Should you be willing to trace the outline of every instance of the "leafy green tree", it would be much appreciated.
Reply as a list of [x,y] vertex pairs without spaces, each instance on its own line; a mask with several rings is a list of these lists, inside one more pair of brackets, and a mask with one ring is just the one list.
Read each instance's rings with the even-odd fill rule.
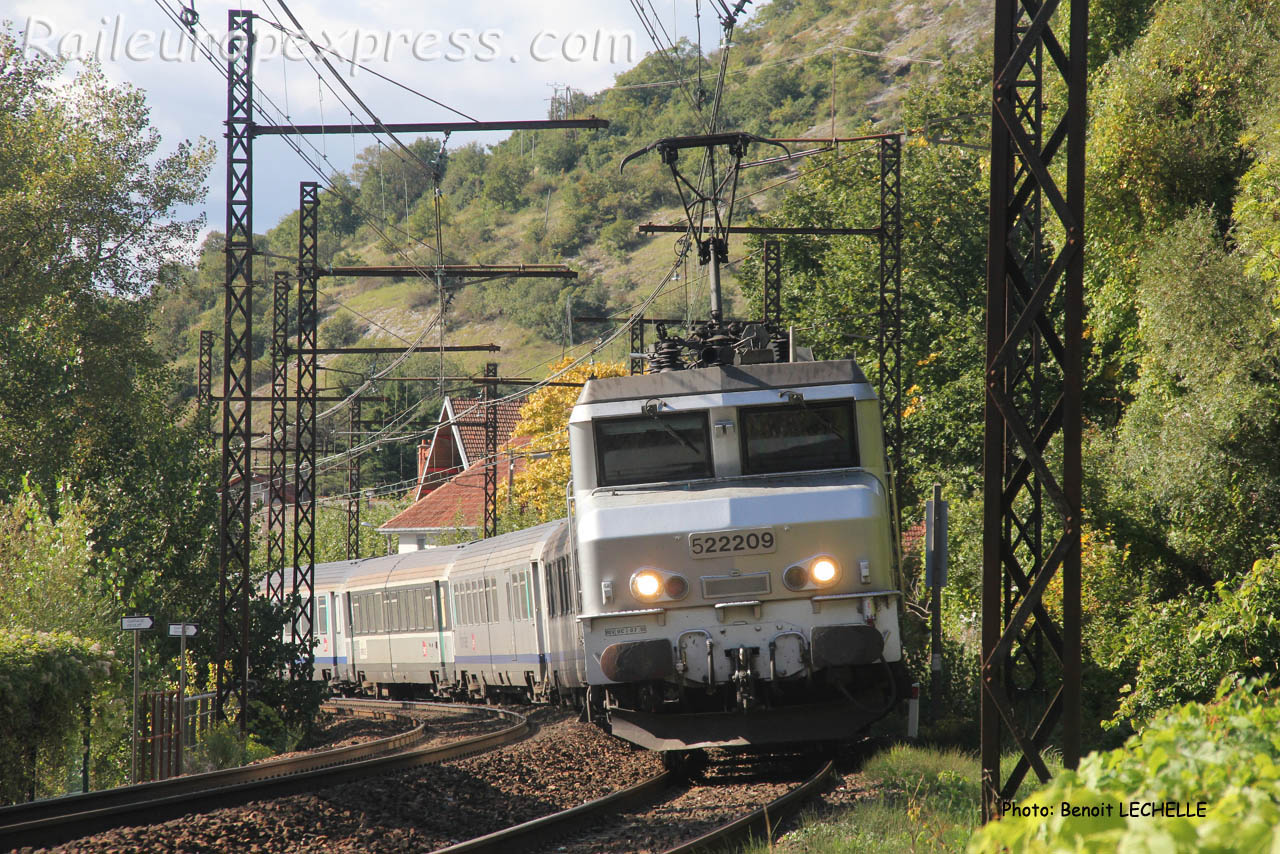
[[39,491],[25,483],[23,491],[16,495],[12,504],[0,505],[0,573],[6,582],[0,589],[0,628],[69,633],[78,637],[101,640],[109,637],[117,613],[108,590],[90,571],[93,558],[92,504],[72,496],[69,490],[60,490],[56,507],[48,508]]
[[1248,0],[1211,3],[1200,0],[1169,0],[1158,5],[1145,34],[1100,69],[1092,99],[1095,106],[1089,140],[1089,316],[1095,342],[1093,398],[1125,400],[1135,378],[1138,353],[1136,299],[1141,255],[1166,229],[1196,208],[1208,206],[1224,234],[1230,222],[1236,186],[1251,162],[1246,133],[1252,115],[1266,104],[1280,58],[1280,10],[1272,4]]
[[0,274],[5,298],[0,301],[0,348],[8,355],[0,367],[0,495],[13,491],[27,470],[43,488],[51,491],[64,468],[91,468],[112,456],[111,446],[130,430],[127,398],[134,388],[156,381],[161,363],[146,344],[147,306],[140,298],[171,274],[171,262],[188,254],[199,223],[175,218],[178,206],[198,202],[213,149],[207,143],[179,145],[174,153],[160,156],[160,135],[151,127],[142,92],[126,86],[114,87],[93,67],[76,75],[64,89],[54,82],[67,69],[63,60],[24,56],[12,34],[0,32],[0,138],[5,139],[5,157],[0,160]]
[[1175,592],[1186,577],[1197,578],[1203,584],[1237,571],[1267,549],[1280,525],[1280,464],[1272,450],[1280,432],[1280,345],[1266,283],[1244,271],[1244,257],[1229,251],[1219,234],[1212,213],[1202,208],[1171,227],[1144,257],[1138,295],[1139,329],[1143,345],[1133,400],[1121,419],[1110,469],[1115,500],[1130,513],[1146,521],[1143,527],[1168,547],[1181,572],[1169,580]]
[[319,329],[319,338],[325,347],[343,347],[355,344],[361,338],[361,330],[353,315],[348,312],[337,312]]
[[490,156],[479,143],[470,143],[447,153],[444,174],[441,184],[441,190],[451,201],[455,207],[461,207],[480,195],[484,185],[483,175]]
[[530,166],[517,152],[509,148],[505,148],[489,159],[484,175],[482,195],[487,200],[506,210],[515,210],[524,202],[524,189],[531,176]]
[[[397,221],[404,217],[415,202],[432,187],[431,168],[441,147],[437,140],[425,137],[408,143],[408,153],[397,146],[385,147],[381,144],[370,146],[360,152],[352,169],[351,182],[358,187],[358,203],[365,213],[384,223]],[[335,206],[335,226],[350,226],[354,224],[355,211],[343,203]],[[337,199],[323,199],[321,207],[323,213],[325,201],[333,202]]]

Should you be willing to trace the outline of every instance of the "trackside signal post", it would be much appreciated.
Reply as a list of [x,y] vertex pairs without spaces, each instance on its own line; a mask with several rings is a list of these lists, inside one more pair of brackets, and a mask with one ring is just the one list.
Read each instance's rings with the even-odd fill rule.
[[135,615],[121,618],[121,631],[132,631],[134,637],[133,668],[132,717],[131,750],[131,783],[138,783],[137,769],[138,753],[137,737],[138,733],[139,673],[139,663],[140,641],[139,632],[149,630],[153,627],[154,621],[151,616]]
[[933,720],[937,720],[940,710],[943,674],[943,653],[941,615],[941,589],[946,583],[948,552],[948,503],[941,498],[941,485],[934,484],[932,499],[926,503],[925,520],[926,524],[925,543],[925,584],[930,590],[931,646],[931,684],[930,713]]

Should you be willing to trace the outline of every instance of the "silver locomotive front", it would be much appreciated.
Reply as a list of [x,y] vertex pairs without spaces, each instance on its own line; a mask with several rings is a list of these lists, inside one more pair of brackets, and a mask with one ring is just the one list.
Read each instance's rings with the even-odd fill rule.
[[848,738],[888,710],[901,693],[900,587],[892,554],[889,495],[878,399],[858,367],[849,360],[717,367],[591,381],[570,417],[570,441],[574,476],[572,521],[582,584],[581,621],[589,684],[606,708],[615,734],[655,749]]

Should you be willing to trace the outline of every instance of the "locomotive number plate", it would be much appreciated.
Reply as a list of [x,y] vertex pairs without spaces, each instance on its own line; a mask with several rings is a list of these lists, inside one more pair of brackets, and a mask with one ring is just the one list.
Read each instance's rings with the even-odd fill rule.
[[732,555],[763,554],[776,551],[776,538],[772,527],[740,529],[691,533],[688,537],[689,550],[692,557],[700,559]]

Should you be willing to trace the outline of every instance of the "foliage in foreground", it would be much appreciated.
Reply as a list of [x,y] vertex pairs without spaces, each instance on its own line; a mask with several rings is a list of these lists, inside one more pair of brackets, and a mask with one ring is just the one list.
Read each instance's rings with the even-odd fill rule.
[[1116,714],[1116,721],[1130,720],[1138,724],[1164,709],[1184,701],[1207,701],[1213,698],[1216,686],[1225,678],[1260,677],[1280,673],[1280,567],[1280,558],[1260,559],[1239,580],[1217,582],[1211,592],[1201,597],[1188,597],[1161,604],[1132,619],[1122,641],[1130,655],[1139,660],[1133,682],[1121,688],[1125,695]]
[[[952,749],[899,744],[868,759],[859,774],[870,795],[831,817],[812,815],[804,817],[799,828],[786,834],[775,846],[759,845],[745,849],[745,854],[800,851],[808,854],[898,854],[905,851],[963,852],[980,819],[980,772],[977,758],[969,752]],[[1006,766],[1015,760],[1010,755],[1001,760]]]
[[[1053,809],[1053,817],[1009,817],[982,828],[969,846],[971,854],[1009,850],[1032,854],[1062,852],[1167,851],[1257,852],[1280,849],[1280,703],[1256,682],[1233,686],[1225,682],[1215,702],[1186,704],[1171,710],[1117,750],[1087,756],[1076,771],[1064,771],[1020,805],[1038,804]],[[1192,817],[1120,817],[1134,803],[1178,802],[1191,805]],[[1062,817],[1062,802],[1084,807],[1103,807],[1098,817]],[[1204,817],[1195,814],[1198,802],[1206,804]]]

